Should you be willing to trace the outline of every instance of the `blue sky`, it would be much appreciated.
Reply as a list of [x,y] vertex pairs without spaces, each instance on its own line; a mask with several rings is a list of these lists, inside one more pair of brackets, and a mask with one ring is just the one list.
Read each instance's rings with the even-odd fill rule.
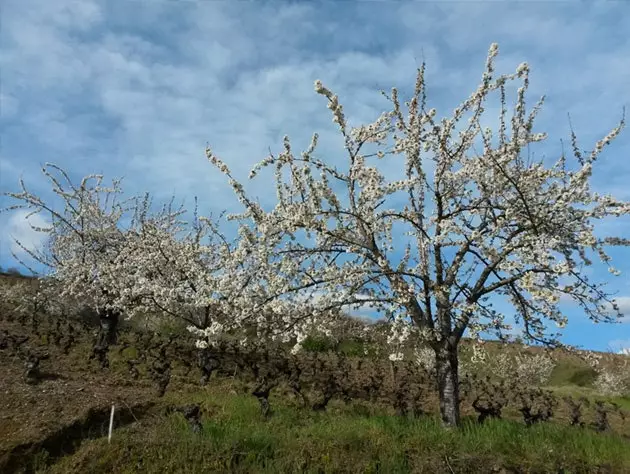
[[[589,149],[618,123],[623,106],[630,107],[630,5],[626,2],[350,2],[275,2],[171,1],[5,0],[0,19],[1,114],[0,191],[17,190],[20,175],[32,191],[53,198],[39,168],[48,160],[70,171],[74,179],[98,171],[108,178],[124,176],[123,187],[129,195],[149,191],[161,202],[174,195],[191,206],[194,194],[200,196],[200,213],[240,210],[226,181],[205,159],[204,149],[207,142],[243,182],[251,166],[272,151],[282,151],[282,136],[288,134],[296,150],[306,149],[313,131],[320,134],[319,156],[343,159],[343,146],[323,99],[313,91],[313,80],[320,79],[339,96],[351,124],[371,122],[390,106],[378,91],[396,86],[405,98],[412,92],[417,66],[426,59],[429,106],[445,117],[478,86],[489,44],[499,42],[498,73],[511,73],[523,60],[531,64],[529,106],[544,94],[547,98],[536,127],[550,136],[535,152],[555,161],[561,149],[560,138],[569,141],[568,112],[582,148]],[[630,132],[626,130],[602,155],[594,176],[595,189],[630,201]],[[593,325],[575,305],[565,305],[570,321],[564,341],[604,351],[611,344],[630,346],[630,324]],[[612,277],[602,264],[592,269],[593,281],[608,281],[623,310],[630,314],[629,248],[610,250],[621,277]],[[26,229],[22,214],[0,214],[0,266],[12,266],[10,234],[36,246],[39,237]],[[266,179],[248,183],[248,190],[264,203],[275,199],[275,190]],[[599,235],[630,233],[630,220],[625,218],[600,225]],[[492,123],[497,114],[489,107],[487,118]],[[0,197],[0,208],[9,202]]]

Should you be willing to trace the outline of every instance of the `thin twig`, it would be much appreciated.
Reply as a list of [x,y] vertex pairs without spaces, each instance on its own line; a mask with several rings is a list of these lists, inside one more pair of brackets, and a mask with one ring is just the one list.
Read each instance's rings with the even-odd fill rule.
[[445,455],[445,459],[447,466],[452,474],[456,474],[455,473],[451,466],[449,462],[448,455]]
[[135,420],[139,423],[139,421],[135,415],[132,410],[129,406],[124,400],[120,400],[129,410]]

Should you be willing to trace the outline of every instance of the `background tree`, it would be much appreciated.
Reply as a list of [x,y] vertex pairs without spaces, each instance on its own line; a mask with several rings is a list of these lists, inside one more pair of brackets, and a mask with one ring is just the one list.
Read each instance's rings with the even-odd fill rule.
[[[94,347],[94,354],[104,364],[109,345],[115,343],[118,324],[121,317],[145,318],[156,331],[162,323],[174,321],[207,339],[225,332],[238,332],[246,324],[261,332],[272,333],[275,316],[272,308],[242,317],[234,308],[245,306],[241,300],[251,301],[258,294],[264,294],[260,285],[254,286],[256,270],[252,265],[257,259],[250,255],[248,248],[228,239],[219,229],[218,221],[198,216],[196,205],[191,227],[181,217],[186,211],[182,206],[174,209],[172,200],[158,212],[151,212],[152,201],[148,193],[143,198],[133,197],[118,203],[117,197],[122,193],[121,180],[114,180],[110,188],[102,186],[102,175],[90,175],[83,178],[79,186],[74,185],[66,172],[54,164],[47,163],[42,170],[51,183],[53,192],[63,199],[63,211],[55,210],[53,204],[28,191],[21,180],[22,193],[4,193],[20,203],[5,210],[27,209],[50,216],[51,225],[43,229],[32,225],[33,230],[48,233],[43,249],[28,249],[19,240],[15,241],[27,254],[46,268],[46,280],[55,286],[61,300],[81,300],[96,310],[102,326]],[[13,257],[34,273],[37,273],[14,253]],[[296,313],[285,306],[283,311]]]
[[[66,172],[55,165],[47,163],[41,170],[52,184],[52,191],[63,199],[63,211],[56,210],[52,203],[45,201],[26,189],[24,182],[20,181],[22,191],[18,193],[4,193],[20,203],[5,210],[28,209],[32,211],[29,215],[43,213],[50,218],[50,224],[46,229],[30,225],[36,231],[47,233],[48,237],[42,249],[29,249],[16,239],[16,244],[31,257],[45,267],[45,280],[58,289],[60,299],[78,300],[95,309],[99,318],[101,328],[93,349],[102,360],[110,344],[115,343],[118,324],[121,317],[130,315],[135,309],[146,309],[146,302],[151,299],[144,284],[135,281],[147,266],[157,267],[163,262],[155,262],[155,252],[147,253],[148,243],[154,234],[150,229],[163,229],[166,233],[178,231],[178,217],[186,211],[182,208],[173,210],[172,202],[158,213],[149,214],[151,200],[148,194],[142,199],[134,197],[118,202],[118,196],[122,193],[121,180],[113,180],[111,187],[102,186],[102,175],[89,175],[82,179],[79,186],[74,185]],[[35,274],[37,273],[13,253],[13,257]],[[164,244],[158,249],[163,252]]]
[[19,269],[15,267],[9,267],[6,272],[8,275],[17,276],[22,276],[22,275]]
[[[333,307],[372,304],[393,322],[391,342],[399,343],[414,333],[435,352],[441,416],[445,426],[459,425],[458,345],[466,329],[474,337],[490,329],[501,335],[510,327],[488,301],[490,293],[505,295],[516,309],[516,324],[522,324],[525,339],[554,346],[560,345],[556,334],[547,334],[546,320],[563,327],[567,321],[557,308],[561,295],[574,299],[594,321],[613,321],[606,304],[619,309],[599,285],[591,283],[581,268],[592,264],[586,252],[595,251],[603,262],[610,261],[603,248],[606,244],[627,245],[630,241],[620,238],[598,239],[594,234],[593,220],[630,213],[630,204],[591,192],[589,185],[593,164],[602,150],[623,129],[624,119],[588,153],[579,152],[573,130],[570,135],[578,169],[569,172],[564,153],[552,167],[521,156],[530,144],[544,140],[547,135],[533,132],[533,124],[544,98],[526,115],[525,99],[529,70],[527,63],[520,64],[514,74],[494,76],[493,62],[499,46],[491,45],[482,79],[478,89],[456,109],[451,117],[436,121],[436,109],[426,110],[424,63],[418,71],[413,99],[406,103],[408,114],[405,119],[395,88],[389,98],[394,108],[371,124],[349,129],[338,97],[316,80],[315,91],[324,96],[344,138],[348,159],[345,171],[316,157],[317,133],[302,156],[294,156],[287,136],[284,141],[284,153],[271,155],[253,168],[250,179],[262,168],[273,165],[276,170],[277,206],[268,212],[247,196],[242,185],[234,179],[227,165],[207,147],[207,158],[226,176],[246,210],[241,219],[242,244],[261,259],[259,277],[265,281],[266,298],[256,298],[247,312],[276,301],[308,301],[308,310],[316,316]],[[501,102],[498,133],[479,125],[488,95],[499,91]],[[509,134],[505,94],[507,81],[521,80]],[[403,249],[394,229],[412,237]],[[383,167],[368,166],[368,159],[383,160]],[[398,180],[385,177],[402,168],[402,174]],[[468,124],[456,128],[467,114]],[[395,351],[391,359],[403,357]]]

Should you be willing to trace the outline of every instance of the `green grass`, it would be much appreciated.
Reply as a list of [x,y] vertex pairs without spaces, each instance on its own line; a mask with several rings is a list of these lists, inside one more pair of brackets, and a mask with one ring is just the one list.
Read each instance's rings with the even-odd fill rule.
[[558,362],[552,371],[548,385],[555,386],[565,386],[592,387],[594,382],[597,377],[597,372],[592,368],[587,366],[586,364],[570,360],[563,360]]
[[[508,421],[491,421],[481,426],[466,418],[461,430],[444,430],[435,417],[403,418],[372,410],[361,410],[361,405],[332,404],[328,412],[316,413],[297,409],[291,402],[277,397],[272,399],[273,415],[268,421],[260,418],[257,401],[252,396],[227,394],[225,389],[215,387],[204,392],[178,393],[167,395],[165,402],[200,403],[205,412],[202,434],[193,433],[181,415],[175,414],[143,421],[138,425],[115,431],[111,446],[105,438],[86,442],[77,453],[64,459],[47,472],[51,473],[86,472],[94,473],[135,472],[204,473],[208,472],[313,473],[391,473],[494,472],[502,472],[548,472],[630,472],[630,442],[625,438],[549,423],[527,428],[520,423]],[[609,470],[597,471],[598,466]]]

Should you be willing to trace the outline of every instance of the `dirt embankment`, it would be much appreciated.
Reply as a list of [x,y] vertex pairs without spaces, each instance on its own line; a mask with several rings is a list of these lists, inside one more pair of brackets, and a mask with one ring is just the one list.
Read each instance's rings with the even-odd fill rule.
[[84,440],[107,435],[111,405],[116,405],[114,426],[119,427],[136,422],[150,414],[155,404],[150,390],[141,383],[132,385],[114,375],[73,371],[71,361],[56,359],[54,364],[47,364],[42,368],[44,373],[40,383],[33,385],[26,383],[23,376],[24,371],[22,362],[0,351],[0,473],[33,472],[36,457],[45,454],[44,464],[50,464],[62,456],[73,453]]

